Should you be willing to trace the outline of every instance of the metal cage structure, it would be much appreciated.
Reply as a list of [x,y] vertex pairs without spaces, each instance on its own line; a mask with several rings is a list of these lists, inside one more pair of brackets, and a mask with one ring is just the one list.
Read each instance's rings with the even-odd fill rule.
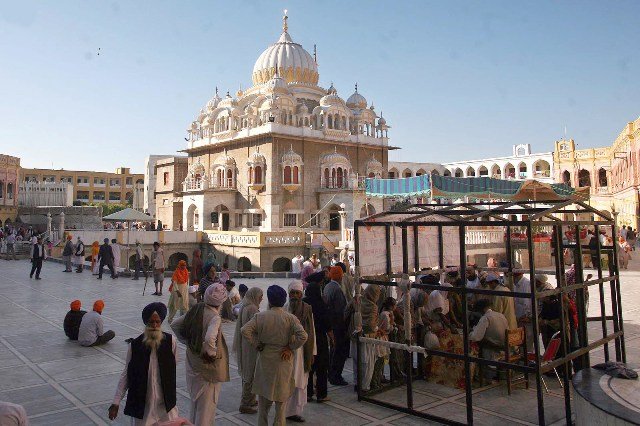
[[[398,211],[387,211],[354,222],[355,255],[360,284],[375,284],[388,287],[399,286],[403,279],[420,274],[421,267],[435,267],[435,264],[420,264],[427,258],[437,260],[437,268],[431,272],[444,272],[446,266],[455,265],[459,270],[463,285],[445,289],[461,295],[463,353],[426,349],[407,339],[386,346],[403,350],[405,358],[404,367],[406,378],[399,384],[406,387],[406,406],[375,398],[380,391],[364,392],[358,386],[358,399],[446,424],[474,424],[474,412],[471,364],[489,366],[534,376],[537,399],[537,418],[540,425],[546,424],[542,375],[557,368],[564,385],[564,414],[567,424],[572,424],[570,381],[572,365],[576,369],[590,367],[589,352],[601,347],[606,361],[611,359],[611,345],[616,361],[626,362],[619,273],[618,268],[615,217],[595,209],[582,201],[570,199],[549,201],[471,202],[450,205],[430,204],[415,204]],[[470,354],[469,303],[466,296],[475,294],[489,296],[495,295],[529,299],[531,303],[533,337],[533,362],[506,362],[487,359]],[[464,362],[464,387],[466,407],[466,423],[416,410],[413,403],[413,378],[414,354],[437,356]],[[465,270],[468,264],[465,237],[469,230],[477,227],[503,230],[507,267],[482,269],[501,273],[510,278],[514,272],[528,273],[531,283],[531,293],[509,292],[467,287]],[[560,300],[573,291],[578,317],[577,330],[578,340],[570,348],[568,332],[561,332],[561,350],[553,361],[542,364],[541,359],[542,349],[539,340],[540,329],[538,305],[541,299],[556,295]],[[546,269],[536,267],[536,250],[534,242],[534,229],[549,229],[552,264]],[[598,236],[603,229],[613,237],[613,243],[603,245],[598,237],[596,251],[580,241],[580,234],[588,229]],[[537,272],[555,276],[557,288],[538,292],[534,283]],[[583,257],[586,253],[597,257],[597,279],[584,279]],[[574,253],[575,283],[567,286],[564,267],[564,250]],[[600,299],[599,312],[591,317],[587,315],[588,287],[597,288]],[[359,384],[361,375],[361,346],[376,342],[359,334],[357,348],[357,375]],[[515,245],[520,247],[519,254],[526,248],[526,267],[516,270],[514,266]],[[600,330],[590,342],[587,322],[598,322]],[[561,302],[561,330],[567,330],[567,307]],[[447,240],[456,239],[459,243],[455,254],[446,247]],[[428,289],[443,289],[438,285],[412,283],[413,287]],[[513,230],[524,231],[519,241],[514,241]],[[610,296],[605,298],[605,286],[608,282]]]

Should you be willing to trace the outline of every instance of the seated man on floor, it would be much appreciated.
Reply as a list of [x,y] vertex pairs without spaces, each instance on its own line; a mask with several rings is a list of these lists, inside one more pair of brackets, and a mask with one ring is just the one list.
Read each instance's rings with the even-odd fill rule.
[[505,332],[508,328],[508,322],[506,318],[502,313],[496,312],[491,309],[491,301],[483,299],[476,302],[476,307],[484,313],[478,323],[473,329],[469,335],[469,340],[481,343],[482,350],[481,357],[485,359],[494,360],[504,348],[505,336]]
[[71,340],[78,340],[78,336],[81,322],[83,317],[87,312],[81,309],[81,300],[74,300],[70,305],[70,310],[65,316],[63,325],[66,336]]
[[111,330],[103,333],[103,320],[101,314],[105,305],[103,300],[97,300],[93,306],[93,311],[85,314],[82,319],[79,330],[78,341],[82,346],[95,346],[104,344],[111,340],[115,337],[115,333]]

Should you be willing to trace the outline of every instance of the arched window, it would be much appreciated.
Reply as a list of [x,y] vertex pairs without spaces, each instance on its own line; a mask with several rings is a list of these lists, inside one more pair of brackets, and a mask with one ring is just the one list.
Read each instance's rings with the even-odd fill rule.
[[581,187],[587,187],[591,186],[590,174],[589,171],[585,170],[586,169],[581,169],[578,174],[578,186]]
[[330,178],[329,169],[327,168],[324,169],[324,174],[325,186],[326,188],[330,188]]
[[331,129],[333,128],[333,117],[332,115],[328,115],[327,122],[328,120],[328,128]]
[[0,181],[0,199],[4,198],[4,182],[2,181]]
[[293,169],[293,183],[295,184],[299,184],[299,168],[298,166],[294,166]]
[[254,182],[253,175],[254,177],[254,171],[253,167],[249,167],[248,174],[248,183],[251,184]]
[[13,182],[12,184],[11,182],[7,184],[7,198],[9,199],[13,199],[14,194],[13,193],[14,191],[13,186]]
[[284,171],[284,182],[285,184],[289,184],[292,183],[291,180],[291,173],[292,169],[291,166],[285,166]]
[[331,186],[329,187],[333,188],[335,187],[336,179],[336,169],[332,169],[331,174]]
[[342,168],[338,167],[337,172],[337,186],[338,188],[342,188],[343,184],[343,177]]
[[605,169],[604,168],[600,168],[598,172],[598,176],[599,186],[602,187],[606,187],[608,186],[608,182],[607,173]]
[[262,184],[262,167],[258,165],[259,166],[256,166],[254,170],[254,174],[255,178],[254,178],[253,182],[257,184]]
[[233,172],[231,169],[227,169],[227,187],[233,187]]

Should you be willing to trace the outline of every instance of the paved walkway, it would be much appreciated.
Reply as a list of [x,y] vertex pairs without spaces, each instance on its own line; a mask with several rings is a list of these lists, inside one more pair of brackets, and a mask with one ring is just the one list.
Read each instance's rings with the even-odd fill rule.
[[[111,424],[106,414],[124,364],[127,348],[124,338],[136,336],[142,331],[141,310],[147,303],[156,300],[168,301],[167,291],[161,299],[148,294],[154,291],[147,287],[147,296],[141,296],[143,281],[124,279],[98,281],[86,271],[82,274],[62,273],[63,265],[46,262],[42,274],[43,280],[37,281],[28,278],[30,264],[26,261],[8,261],[0,260],[0,400],[22,404],[29,414],[33,425],[54,425],[129,424],[128,419],[122,415]],[[309,403],[304,412],[308,425],[345,425],[428,424],[424,420],[371,404],[359,403],[350,387],[330,388],[331,402],[323,404]],[[531,424],[536,422],[534,390],[519,390],[507,401],[505,388],[499,386],[482,390],[476,400],[476,424]],[[105,328],[115,330],[116,338],[107,345],[97,348],[84,348],[66,339],[62,329],[62,321],[71,300],[80,299],[85,309],[91,309],[93,301],[99,298],[105,299],[106,305],[104,312]],[[629,360],[636,361],[640,352],[640,287],[640,273],[624,271],[623,276],[623,300],[628,337],[627,342]],[[216,424],[257,424],[257,415],[241,415],[237,408],[242,388],[232,356],[231,365],[231,382],[223,385]],[[464,394],[416,385],[416,396],[430,412],[442,414],[464,421]],[[185,390],[184,349],[181,344],[178,368],[178,406],[181,414],[188,415],[188,394]],[[544,399],[557,420],[562,414],[562,397],[557,388]],[[276,282],[286,287],[288,280],[248,279],[239,282],[264,288]],[[225,324],[224,331],[230,348],[234,324]],[[633,261],[634,270],[640,270],[640,261]],[[344,377],[350,380],[352,372],[348,367]],[[592,295],[591,310],[599,301]],[[521,410],[514,410],[511,402],[516,403]]]

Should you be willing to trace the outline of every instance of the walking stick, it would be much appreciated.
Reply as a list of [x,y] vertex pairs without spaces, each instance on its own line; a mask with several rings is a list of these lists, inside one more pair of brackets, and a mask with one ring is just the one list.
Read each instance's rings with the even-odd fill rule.
[[142,295],[143,296],[144,296],[148,279],[149,274],[144,271],[144,269],[143,268],[143,272],[145,272],[145,279]]

